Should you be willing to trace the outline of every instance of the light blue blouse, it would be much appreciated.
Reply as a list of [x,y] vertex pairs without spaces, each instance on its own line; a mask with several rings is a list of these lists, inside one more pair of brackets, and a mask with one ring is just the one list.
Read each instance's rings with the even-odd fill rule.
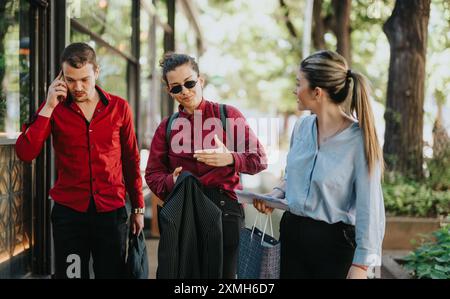
[[378,164],[369,177],[361,129],[356,122],[344,130],[329,139],[318,148],[316,115],[299,118],[292,133],[290,150],[287,157],[286,176],[286,197],[291,213],[331,223],[343,222],[348,224],[355,225],[356,246],[353,263],[362,265],[375,266],[381,265],[381,250],[385,227],[385,214],[383,196],[381,185],[381,170]]

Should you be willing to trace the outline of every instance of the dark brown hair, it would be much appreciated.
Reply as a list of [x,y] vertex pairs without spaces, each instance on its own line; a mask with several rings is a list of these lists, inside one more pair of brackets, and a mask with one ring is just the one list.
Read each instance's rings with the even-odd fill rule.
[[63,51],[61,55],[60,61],[61,65],[66,62],[73,67],[78,68],[82,68],[87,62],[93,65],[96,70],[98,67],[96,60],[96,54],[93,48],[88,45],[89,44],[83,43],[72,43],[66,47]]
[[162,67],[163,71],[163,79],[167,84],[167,73],[174,70],[175,69],[180,66],[187,64],[189,64],[195,72],[199,75],[199,68],[197,63],[194,58],[188,55],[184,54],[180,54],[171,52],[166,52],[168,53],[165,53],[162,60],[160,60],[160,67]]

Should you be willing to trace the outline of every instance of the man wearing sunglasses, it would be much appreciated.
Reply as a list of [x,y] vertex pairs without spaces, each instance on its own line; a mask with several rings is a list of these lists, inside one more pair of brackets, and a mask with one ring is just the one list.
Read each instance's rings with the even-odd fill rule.
[[[200,77],[198,66],[194,58],[184,54],[167,53],[160,64],[163,70],[163,78],[167,86],[167,90],[179,105],[175,121],[170,123],[174,116],[165,118],[158,127],[152,140],[145,178],[151,190],[160,198],[164,200],[169,196],[181,171],[188,171],[198,178],[203,187],[204,192],[219,208],[222,212],[223,252],[223,278],[235,278],[236,274],[240,227],[243,225],[243,207],[238,203],[234,189],[240,189],[240,173],[255,174],[267,168],[266,156],[262,146],[250,128],[241,112],[232,106],[224,106],[208,100],[203,97],[204,78]],[[240,124],[243,134],[238,134],[239,129],[220,126],[218,134],[214,135],[217,126],[213,129],[209,125],[212,119],[218,120],[215,124],[220,124],[223,113],[230,120]],[[233,140],[230,147],[228,139]],[[181,129],[177,122],[183,124]]]

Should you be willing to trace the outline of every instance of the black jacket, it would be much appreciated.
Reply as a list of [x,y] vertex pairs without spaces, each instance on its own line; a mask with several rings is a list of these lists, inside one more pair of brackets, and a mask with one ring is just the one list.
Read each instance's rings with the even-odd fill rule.
[[157,278],[173,278],[180,279],[193,278],[221,278],[222,274],[223,250],[222,245],[222,212],[202,191],[200,182],[189,172],[183,172],[178,178],[174,188],[160,212],[160,238],[158,252],[158,263]]

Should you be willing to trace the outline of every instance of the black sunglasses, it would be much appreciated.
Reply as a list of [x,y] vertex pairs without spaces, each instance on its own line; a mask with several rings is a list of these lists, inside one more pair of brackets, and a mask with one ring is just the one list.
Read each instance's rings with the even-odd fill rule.
[[183,86],[188,89],[192,89],[196,85],[198,81],[190,80],[191,81],[187,81],[182,85],[177,85],[173,87],[170,89],[170,93],[177,94],[181,92],[182,90],[182,86]]

